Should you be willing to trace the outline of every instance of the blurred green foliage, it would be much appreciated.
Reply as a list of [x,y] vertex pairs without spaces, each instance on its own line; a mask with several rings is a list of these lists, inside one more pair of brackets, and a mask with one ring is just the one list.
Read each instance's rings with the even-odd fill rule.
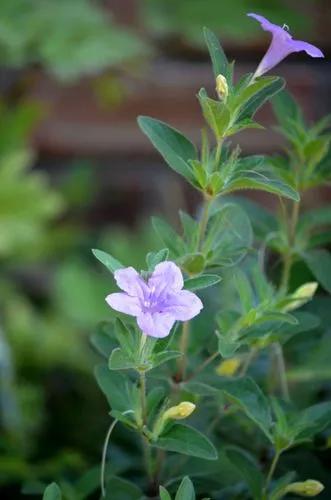
[[251,40],[261,35],[259,28],[245,16],[250,12],[256,12],[281,25],[286,22],[294,32],[307,35],[307,31],[311,32],[312,26],[312,20],[304,14],[304,7],[311,6],[313,2],[309,0],[301,0],[299,9],[286,0],[250,0],[236,0],[235,4],[230,0],[179,0],[143,0],[143,16],[150,31],[160,36],[176,35],[192,43],[202,44],[201,27],[206,26],[220,34],[225,42],[232,41],[236,43]]
[[27,65],[39,64],[62,81],[72,81],[83,75],[93,75],[107,68],[124,62],[128,63],[133,58],[146,54],[147,47],[137,36],[126,30],[115,25],[111,18],[110,13],[103,10],[101,2],[92,2],[88,0],[76,0],[72,1],[62,0],[1,0],[0,5],[0,61],[2,65],[17,68],[21,68]]

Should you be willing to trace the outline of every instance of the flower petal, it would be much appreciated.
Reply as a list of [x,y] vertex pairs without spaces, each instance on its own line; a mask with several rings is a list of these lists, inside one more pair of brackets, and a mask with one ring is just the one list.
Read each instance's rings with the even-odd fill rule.
[[272,41],[265,55],[261,61],[254,75],[254,78],[260,76],[267,72],[278,64],[291,53],[295,52],[304,51],[312,57],[324,57],[322,51],[313,45],[303,41],[293,39],[286,29],[272,23],[262,16],[253,13],[249,13],[248,16],[256,19],[264,30],[272,33]]
[[152,275],[148,281],[149,288],[154,288],[158,296],[164,291],[170,292],[172,291],[176,292],[182,289],[184,283],[182,274],[180,268],[173,262],[169,261],[165,261],[155,266],[155,269]]
[[137,322],[139,327],[144,334],[157,338],[163,338],[168,336],[175,322],[175,320],[171,314],[163,313],[158,313],[142,312],[137,318]]
[[254,13],[249,13],[246,15],[255,19],[260,23],[262,28],[266,31],[272,32],[273,33],[280,30],[285,32],[285,30],[279,26],[272,23],[269,20],[262,16]]
[[203,307],[203,305],[201,301],[197,295],[187,290],[182,290],[175,294],[168,296],[167,300],[167,304],[164,311],[170,314],[177,320],[183,321],[187,321],[198,315]]
[[130,315],[134,316],[138,316],[141,312],[141,307],[139,299],[136,297],[132,297],[124,293],[113,293],[106,296],[106,301],[114,310]]
[[323,58],[324,56],[323,52],[320,49],[313,45],[304,41],[296,40],[292,40],[292,51],[295,52],[304,51],[309,55],[312,57],[317,58]]
[[129,268],[119,269],[114,273],[114,277],[118,286],[123,290],[129,294],[130,296],[144,298],[144,293],[147,289],[147,285],[137,271],[132,267],[127,267]]

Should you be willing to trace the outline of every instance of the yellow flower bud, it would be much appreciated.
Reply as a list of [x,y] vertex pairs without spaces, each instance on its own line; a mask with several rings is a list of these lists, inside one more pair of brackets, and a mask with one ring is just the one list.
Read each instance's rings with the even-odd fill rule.
[[302,482],[297,482],[290,484],[286,487],[286,492],[289,493],[294,493],[298,494],[302,496],[311,497],[315,496],[322,492],[324,488],[323,484],[318,481],[310,479],[307,480]]
[[172,419],[178,420],[187,418],[188,417],[192,414],[196,407],[196,405],[190,402],[182,402],[176,406],[174,406],[165,411],[163,415],[163,420]]
[[309,282],[299,287],[292,295],[291,298],[291,302],[284,307],[284,311],[291,311],[296,309],[300,307],[312,299],[316,291],[318,286],[318,282]]
[[217,76],[216,81],[216,91],[218,95],[220,100],[226,100],[226,99],[228,95],[228,86],[226,78],[222,75],[221,74]]
[[235,375],[241,364],[241,359],[238,357],[232,357],[221,362],[216,369],[216,373],[221,376],[230,377]]

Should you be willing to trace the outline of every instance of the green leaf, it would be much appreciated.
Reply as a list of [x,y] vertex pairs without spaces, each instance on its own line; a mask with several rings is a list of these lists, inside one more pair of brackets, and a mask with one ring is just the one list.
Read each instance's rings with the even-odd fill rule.
[[159,490],[160,500],[171,500],[171,497],[167,490],[162,486],[160,486]]
[[195,500],[196,497],[193,485],[188,476],[184,477],[179,487],[176,495],[175,500]]
[[259,387],[251,377],[244,377],[239,379],[231,380],[226,379],[212,380],[211,385],[217,389],[225,393],[229,400],[238,405],[250,419],[254,421],[261,429],[270,441],[271,439],[270,431],[272,424],[272,420],[270,408],[267,399]]
[[187,279],[185,280],[184,284],[184,288],[188,290],[198,290],[206,288],[213,286],[221,281],[222,279],[220,276],[216,275],[208,274],[204,274],[206,275],[201,275],[193,278]]
[[171,227],[167,222],[158,217],[152,217],[152,222],[154,229],[163,242],[176,257],[181,255],[186,252],[185,244],[182,239]]
[[331,225],[331,206],[325,206],[313,210],[305,211],[300,217],[298,227],[300,231],[309,231],[317,227],[322,226],[326,226]]
[[54,482],[52,483],[46,487],[45,492],[44,490],[43,500],[61,500],[62,498],[61,490],[60,489],[58,485]]
[[238,117],[238,121],[241,121],[245,119],[251,119],[262,105],[281,90],[285,87],[285,81],[283,78],[275,77],[261,77],[254,83],[245,88],[243,92],[240,95],[239,101],[236,101],[236,107],[240,106],[240,111]]
[[331,253],[324,249],[317,249],[315,250],[307,251],[302,255],[303,259],[312,273],[325,290],[331,293]]
[[290,471],[280,478],[273,482],[274,487],[270,493],[270,500],[279,500],[285,496],[286,492],[286,486],[292,482],[295,478],[296,477],[296,473],[294,471]]
[[100,388],[106,397],[112,409],[118,410],[119,412],[123,412],[132,409],[132,383],[125,377],[120,372],[110,371],[106,364],[96,366],[95,371],[95,377]]
[[187,243],[189,251],[193,252],[197,247],[199,235],[199,226],[198,222],[186,213],[180,210],[179,215],[180,213],[180,219],[183,227],[184,235],[185,242]]
[[271,103],[275,114],[277,119],[281,126],[286,127],[288,126],[288,120],[290,119],[303,124],[304,122],[302,113],[297,103],[291,94],[287,91],[283,90],[275,95],[272,99]]
[[236,268],[233,273],[233,278],[234,284],[238,292],[240,299],[240,303],[242,307],[244,313],[248,313],[254,306],[254,296],[252,288],[248,279],[245,273],[240,269]]
[[239,262],[245,255],[252,244],[253,239],[253,235],[250,221],[245,212],[240,206],[233,203],[226,203],[219,209],[216,204],[214,213],[211,214],[208,224],[202,248],[203,253],[208,256],[208,266],[214,265],[217,266],[231,266]]
[[[237,341],[236,336],[235,338],[232,336],[230,331],[223,332],[221,333],[217,331],[216,330],[216,334],[218,338],[218,350],[222,357],[228,359],[226,358],[231,358],[240,347],[241,346],[240,342]],[[221,319],[219,316],[219,320]]]
[[192,168],[196,182],[200,188],[204,191],[208,183],[208,173],[206,168],[204,164],[201,162],[197,160],[190,160],[189,162]]
[[256,129],[263,130],[265,127],[258,123],[253,120],[247,118],[245,119],[240,121],[236,123],[232,126],[227,129],[225,136],[229,137],[235,134],[244,130],[251,129]]
[[173,359],[175,359],[182,356],[182,353],[179,351],[164,351],[154,354],[152,357],[153,368],[154,368]]
[[180,258],[178,262],[185,272],[189,274],[199,274],[204,270],[205,266],[205,259],[203,254],[201,253],[194,253],[185,255],[181,258]]
[[110,478],[106,485],[106,495],[105,500],[140,500],[143,496],[143,492],[133,483],[129,481],[123,479],[115,476]]
[[194,175],[188,161],[191,160],[197,159],[197,153],[193,144],[183,135],[177,130],[158,120],[144,116],[140,116],[138,119],[138,123],[141,129],[148,137],[154,146],[159,152],[171,168],[188,180],[190,182],[194,184]]
[[112,273],[113,273],[117,270],[126,267],[122,264],[116,259],[109,254],[103,251],[96,249],[92,249],[92,252],[95,257]]
[[211,59],[215,78],[220,74],[224,76],[229,80],[229,64],[225,54],[217,37],[212,31],[205,27],[203,31],[205,39]]
[[117,339],[122,349],[122,352],[132,357],[138,351],[139,342],[137,334],[125,325],[123,321],[117,318],[114,325],[114,332]]
[[103,356],[108,359],[111,353],[115,346],[115,342],[111,335],[109,331],[109,323],[106,322],[99,324],[96,332],[92,334],[90,339],[92,344],[97,351]]
[[110,357],[109,359],[108,366],[110,370],[120,370],[131,369],[136,367],[136,365],[135,361],[130,358],[127,353],[120,348],[115,348],[112,352]]
[[154,446],[166,450],[205,459],[210,460],[217,460],[217,452],[212,443],[208,439],[208,438],[194,428],[180,424],[174,424],[169,430],[162,434],[160,438],[154,443]]
[[243,189],[256,189],[286,197],[295,201],[299,201],[300,198],[298,192],[286,181],[281,177],[274,167],[267,163],[263,157],[259,156],[250,156],[252,157],[241,158],[237,163],[235,172],[224,186],[222,193],[228,193]]
[[223,137],[225,132],[227,129],[231,119],[231,115],[229,110],[223,102],[217,101],[209,98],[205,90],[206,89],[201,89],[198,95],[199,101],[206,121],[214,133],[216,138],[219,140]]
[[156,265],[162,262],[167,260],[169,255],[169,251],[167,247],[157,252],[152,252],[148,253],[146,257],[146,261],[148,268],[149,271],[153,271]]
[[306,439],[310,438],[319,432],[320,432],[331,423],[331,402],[324,402],[312,406],[307,408],[300,412],[298,416],[292,423],[296,432],[296,439]]
[[234,465],[241,476],[248,486],[252,497],[254,500],[258,500],[262,498],[262,494],[264,483],[264,478],[259,468],[250,455],[242,450],[238,448],[231,447],[226,450],[226,454],[230,461]]

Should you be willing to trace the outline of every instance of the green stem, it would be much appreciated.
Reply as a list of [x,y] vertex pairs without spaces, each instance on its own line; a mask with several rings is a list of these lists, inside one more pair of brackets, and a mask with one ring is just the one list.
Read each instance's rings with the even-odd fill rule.
[[110,438],[113,430],[118,421],[119,420],[114,420],[111,424],[107,433],[104,444],[102,454],[101,468],[100,481],[102,497],[106,497],[105,478],[106,461],[107,455],[107,451],[109,443]]
[[197,246],[197,250],[200,251],[201,249],[206,230],[208,222],[210,205],[212,200],[206,198],[204,202],[201,217],[199,224],[199,232]]
[[217,144],[215,156],[215,170],[217,169],[221,158],[222,147],[223,143],[223,139],[218,139]]
[[265,486],[264,488],[265,498],[267,498],[266,496],[270,483],[272,479],[277,465],[281,454],[281,452],[276,452],[271,464],[266,480]]
[[151,447],[147,438],[143,432],[143,428],[147,421],[147,415],[146,392],[146,378],[145,371],[139,371],[140,381],[140,399],[141,403],[142,425],[141,434],[143,450],[145,465],[148,478],[151,483],[152,481],[153,475],[152,456],[152,452]]
[[242,376],[246,375],[248,369],[254,358],[256,354],[256,349],[254,348],[252,348],[248,353],[245,360],[239,373],[239,377],[244,377]]
[[177,377],[179,381],[180,381],[184,380],[187,364],[187,354],[189,339],[189,321],[188,323],[187,321],[183,323],[182,333],[180,341],[180,352],[182,353],[182,357],[179,359],[178,366],[178,375]]
[[289,401],[290,397],[287,378],[285,361],[282,347],[279,343],[275,343],[274,348],[275,355],[278,368],[279,379],[282,396],[285,401]]
[[144,370],[139,372],[140,378],[140,398],[141,404],[142,424],[144,425],[146,422],[147,415],[146,404],[146,378]]
[[186,378],[186,381],[188,381],[192,379],[206,368],[210,363],[216,359],[219,354],[218,350],[217,352],[214,353],[207,358],[206,358],[204,362],[202,362],[190,376]]
[[296,230],[299,216],[300,208],[300,202],[293,202],[291,214],[289,219],[285,216],[284,220],[287,227],[287,252],[283,256],[283,268],[281,281],[280,286],[280,290],[285,294],[288,290],[289,283],[291,271],[293,263],[294,245],[295,247]]

